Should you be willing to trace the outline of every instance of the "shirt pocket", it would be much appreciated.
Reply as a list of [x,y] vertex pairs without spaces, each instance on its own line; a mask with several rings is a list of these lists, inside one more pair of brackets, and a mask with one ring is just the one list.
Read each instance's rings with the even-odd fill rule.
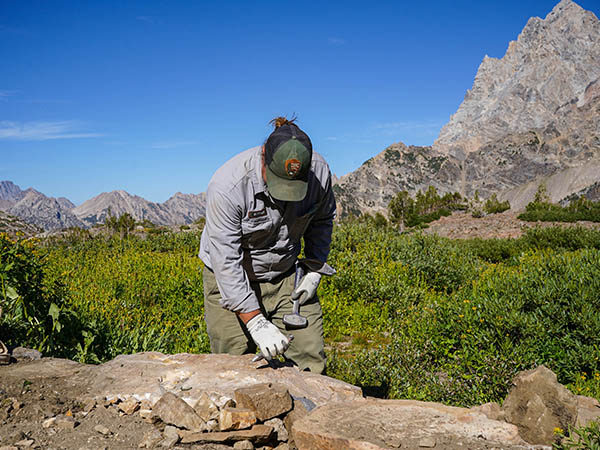
[[308,212],[303,215],[296,217],[293,221],[290,227],[290,235],[293,241],[299,241],[302,236],[305,232],[318,209],[320,205],[316,204],[310,208]]
[[275,238],[274,225],[269,216],[263,216],[265,217],[251,218],[245,218],[242,222],[242,247],[246,249],[256,249],[268,247]]

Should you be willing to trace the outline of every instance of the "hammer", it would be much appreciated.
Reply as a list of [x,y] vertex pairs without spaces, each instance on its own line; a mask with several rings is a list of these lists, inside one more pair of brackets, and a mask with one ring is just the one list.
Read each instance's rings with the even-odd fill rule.
[[[293,301],[293,310],[292,314],[288,314],[284,315],[282,321],[288,328],[293,329],[297,329],[304,328],[308,326],[308,320],[304,317],[299,314],[299,309],[300,303],[304,302],[307,294],[305,291],[300,298]],[[301,280],[304,275],[304,270],[302,266],[297,263],[296,265],[296,269],[294,285],[294,289],[298,286]]]

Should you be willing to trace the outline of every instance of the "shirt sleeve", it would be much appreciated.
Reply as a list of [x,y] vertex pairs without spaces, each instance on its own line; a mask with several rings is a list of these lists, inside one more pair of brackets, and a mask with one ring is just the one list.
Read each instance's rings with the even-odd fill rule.
[[242,208],[233,204],[231,200],[231,194],[222,192],[217,186],[209,186],[207,193],[206,220],[205,229],[209,237],[208,244],[211,264],[221,296],[221,305],[228,310],[245,313],[259,309],[258,299],[252,289],[247,275],[242,265],[243,257],[241,242],[242,232],[241,228]]
[[336,214],[336,205],[331,182],[331,174],[328,169],[324,185],[324,195],[321,200],[319,206],[304,235],[305,246],[304,251],[307,258],[316,259],[324,263],[327,259],[330,249],[333,224]]

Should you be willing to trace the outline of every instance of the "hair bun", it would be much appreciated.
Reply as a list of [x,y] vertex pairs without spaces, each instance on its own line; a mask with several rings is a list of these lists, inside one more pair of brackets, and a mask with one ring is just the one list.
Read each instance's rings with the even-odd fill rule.
[[286,117],[280,116],[273,119],[268,123],[272,125],[273,125],[275,129],[276,129],[284,125],[290,125],[294,124],[297,119],[295,116],[288,120]]

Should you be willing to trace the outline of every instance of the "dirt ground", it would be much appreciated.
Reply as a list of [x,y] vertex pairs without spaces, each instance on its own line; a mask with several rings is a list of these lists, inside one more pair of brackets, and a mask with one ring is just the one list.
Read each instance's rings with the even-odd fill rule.
[[[142,441],[145,433],[151,430],[153,426],[144,422],[138,415],[121,416],[115,405],[109,407],[97,406],[87,414],[83,411],[85,405],[83,401],[75,399],[85,397],[85,386],[73,384],[67,377],[47,377],[41,376],[32,380],[27,380],[11,376],[11,366],[0,366],[0,447],[14,445],[19,442],[34,440],[28,448],[24,443],[17,448],[64,449],[128,449],[137,448]],[[56,427],[43,428],[42,424],[45,420],[60,414],[72,415],[78,424],[72,429]],[[104,425],[110,432],[105,435],[93,429],[99,424]],[[28,364],[26,361],[15,364]]]
[[[89,450],[138,449],[145,439],[145,435],[155,429],[154,425],[145,422],[137,413],[126,415],[117,409],[116,405],[97,405],[87,412],[89,405],[86,399],[86,385],[79,380],[75,382],[69,377],[40,375],[27,379],[13,375],[17,368],[31,363],[25,361],[0,366],[0,449],[5,450],[37,449],[50,450]],[[64,428],[55,424],[46,428],[42,425],[46,420],[61,415],[73,416],[77,425],[73,428]],[[215,444],[193,445],[178,444],[173,448],[203,450],[228,450],[230,446]],[[102,426],[100,431],[94,428]]]
[[600,223],[582,221],[574,223],[550,222],[527,222],[517,219],[518,213],[508,211],[503,213],[490,215],[480,218],[473,218],[470,213],[455,213],[447,217],[443,217],[436,221],[429,224],[429,227],[423,231],[429,234],[436,234],[440,236],[457,239],[480,238],[519,238],[528,228],[557,226],[568,227],[579,226],[592,229],[600,229]]

